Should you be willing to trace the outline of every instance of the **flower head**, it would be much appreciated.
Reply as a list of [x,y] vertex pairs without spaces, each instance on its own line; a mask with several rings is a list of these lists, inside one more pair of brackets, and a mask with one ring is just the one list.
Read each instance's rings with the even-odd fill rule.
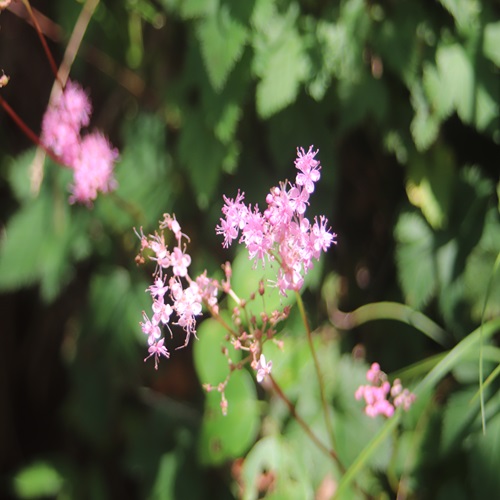
[[389,418],[394,414],[395,408],[401,406],[407,411],[415,399],[415,395],[408,390],[403,388],[399,379],[395,380],[393,386],[387,381],[387,376],[380,368],[379,363],[373,363],[365,376],[371,385],[363,385],[358,388],[355,393],[355,398],[358,400],[364,399],[366,405],[365,410],[365,414],[373,418],[379,415],[383,415]]
[[[171,324],[180,326],[185,332],[184,348],[188,343],[191,335],[196,336],[196,321],[202,310],[202,303],[206,304],[212,311],[217,312],[218,308],[217,296],[219,285],[217,281],[206,277],[206,271],[194,279],[189,276],[189,267],[191,263],[191,256],[187,253],[185,241],[190,239],[182,232],[180,225],[174,217],[168,214],[164,214],[164,218],[160,223],[160,231],[146,237],[142,230],[136,233],[141,242],[141,252],[135,261],[144,262],[143,252],[150,251],[154,254],[147,254],[150,260],[156,261],[157,265],[153,277],[154,283],[145,290],[150,293],[152,300],[152,320],[148,318],[147,314],[143,312],[143,322],[140,323],[142,330],[148,337],[149,350],[150,354],[147,358],[155,355],[155,368],[161,355],[170,357],[163,346],[162,329],[164,324],[172,336]],[[175,244],[174,248],[169,248],[168,231],[175,237]]]
[[41,139],[43,145],[50,150],[67,166],[73,169],[74,173],[73,182],[70,187],[71,194],[70,203],[78,202],[91,205],[98,192],[105,193],[115,189],[117,184],[113,174],[114,165],[118,158],[118,152],[102,134],[95,132],[81,136],[81,128],[89,125],[92,108],[89,97],[77,83],[68,80],[67,85],[58,97],[50,103],[43,117]]
[[106,193],[117,188],[117,183],[114,177],[114,165],[118,158],[118,151],[112,147],[107,139],[101,133],[93,133],[85,136],[80,144],[80,153],[74,163],[74,176],[73,183],[70,187],[71,192],[70,203],[78,202],[86,204],[91,204],[96,197],[98,192]]
[[264,266],[266,261],[277,261],[279,265],[276,282],[282,295],[286,295],[288,290],[299,290],[303,285],[305,276],[312,267],[312,259],[319,259],[322,252],[326,251],[335,241],[335,235],[328,226],[328,222],[325,216],[315,217],[312,226],[305,216],[311,194],[314,190],[314,184],[320,179],[320,164],[315,158],[318,151],[313,151],[312,145],[306,154],[302,148],[297,150],[295,165],[298,171],[295,184],[286,182],[272,188],[266,198],[267,207],[262,214],[258,206],[247,206],[243,203],[244,195],[239,192],[234,199],[224,196],[223,216],[215,232],[224,236],[223,246],[227,247],[239,236],[239,242],[245,245],[249,253],[249,258],[261,261]]

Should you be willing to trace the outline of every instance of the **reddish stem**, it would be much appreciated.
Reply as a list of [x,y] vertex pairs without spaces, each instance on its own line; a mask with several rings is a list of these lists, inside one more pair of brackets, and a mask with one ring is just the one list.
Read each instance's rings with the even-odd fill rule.
[[62,164],[61,159],[57,157],[54,153],[43,144],[40,139],[26,124],[17,114],[3,98],[0,94],[0,104],[10,116],[13,120],[29,139],[39,147],[43,149],[50,158],[57,163]]
[[55,79],[61,84],[61,88],[64,88],[64,86],[58,75],[58,68],[51,53],[41,29],[39,24],[28,0],[23,0],[23,2],[33,23],[36,32],[40,40],[52,70],[55,76]]

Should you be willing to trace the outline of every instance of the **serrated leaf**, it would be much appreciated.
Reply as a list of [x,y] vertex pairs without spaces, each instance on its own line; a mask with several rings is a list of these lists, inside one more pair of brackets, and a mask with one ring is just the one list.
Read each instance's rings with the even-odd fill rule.
[[216,91],[220,92],[223,88],[231,71],[241,56],[247,39],[247,29],[231,17],[228,7],[224,5],[206,17],[200,24],[197,31],[197,35],[201,46],[201,51],[207,72],[209,76],[211,84]]
[[436,290],[437,286],[435,267],[433,256],[433,237],[431,229],[417,213],[402,213],[395,227],[395,238],[397,242],[396,253],[396,260],[399,278],[407,303],[416,309],[421,308],[432,296]]
[[308,70],[308,65],[300,38],[297,34],[289,33],[288,40],[284,39],[280,45],[273,50],[268,59],[266,69],[262,78],[257,85],[256,97],[257,111],[262,118],[266,118],[276,113],[290,104],[296,99],[301,83],[306,77]]
[[[253,21],[257,28],[253,43],[255,55],[252,65],[253,72],[261,79],[257,84],[256,97],[257,111],[261,117],[266,118],[286,107],[296,99],[301,84],[309,74],[309,61],[304,49],[304,43],[295,26],[296,19],[298,14],[296,7],[293,3],[287,13],[283,16],[277,13],[272,6],[268,6],[268,16],[261,16],[254,15]],[[256,8],[256,12],[265,10]]]

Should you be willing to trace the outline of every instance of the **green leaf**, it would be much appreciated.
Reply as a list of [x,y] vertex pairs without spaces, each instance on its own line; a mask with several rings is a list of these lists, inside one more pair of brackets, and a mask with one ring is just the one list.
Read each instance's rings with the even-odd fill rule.
[[[267,263],[263,268],[261,262],[255,263],[249,259],[247,250],[244,248],[240,248],[232,264],[232,276],[231,281],[233,289],[238,297],[248,303],[248,309],[256,315],[263,310],[269,314],[273,311],[295,303],[295,293],[289,292],[286,298],[280,295],[278,288],[274,286],[270,286],[270,283],[276,282],[278,266],[277,262]],[[259,294],[259,284],[261,280],[264,284],[265,288],[265,294],[262,299]],[[253,294],[255,297],[255,305],[249,300]]]
[[[229,373],[229,368],[227,359],[222,353],[222,346],[226,344],[225,338],[228,333],[226,329],[214,318],[208,318],[202,322],[197,331],[198,340],[193,344],[194,360],[195,367],[201,384],[209,384],[216,386],[225,380]],[[231,355],[232,361],[237,361],[233,355]],[[224,320],[229,320],[229,324],[231,324],[229,317]]]
[[433,295],[437,287],[435,267],[433,256],[433,237],[431,229],[417,213],[402,213],[395,227],[395,237],[397,242],[396,259],[399,279],[408,304],[417,309],[421,308]]
[[129,271],[120,267],[115,267],[98,274],[94,274],[90,283],[89,312],[85,323],[86,327],[92,334],[104,337],[100,340],[110,346],[115,353],[116,357],[123,358],[127,355],[132,362],[137,355],[136,345],[138,338],[146,340],[140,331],[139,322],[142,318],[141,311],[148,311],[151,307],[150,297],[146,290],[148,283],[143,280],[134,282]]
[[249,373],[243,370],[233,372],[225,390],[225,396],[228,402],[227,416],[223,415],[220,407],[221,395],[216,391],[209,392],[206,397],[205,410],[199,445],[199,454],[201,462],[205,464],[220,464],[227,460],[243,455],[250,446],[256,437],[259,425],[259,415],[254,382]]
[[43,461],[39,461],[19,471],[14,478],[14,489],[18,498],[27,499],[45,497],[54,497],[59,495],[63,487],[64,482],[63,478],[56,468],[48,463]]
[[408,180],[406,186],[406,190],[409,201],[421,210],[427,221],[435,231],[448,225],[450,207],[455,185],[455,172],[453,158],[449,150],[443,147],[437,147],[432,150],[431,155],[415,155],[410,161],[408,167]]
[[32,200],[15,213],[8,223],[0,247],[0,289],[5,290],[18,289],[41,281],[41,291],[43,299],[50,301],[54,299],[62,287],[70,280],[72,273],[71,264],[72,260],[78,260],[86,256],[90,250],[83,220],[78,216],[72,220],[71,210],[66,201],[55,193],[52,201],[46,191],[42,191],[37,199]]
[[[309,72],[309,62],[304,49],[304,42],[295,27],[297,16],[297,9],[295,4],[291,4],[288,12],[285,16],[281,16],[270,8],[271,18],[254,17],[254,22],[258,28],[253,41],[255,56],[252,66],[253,72],[260,80],[257,85],[256,98],[257,112],[263,118],[267,118],[291,104],[297,97],[301,83],[305,80]],[[256,11],[262,11],[256,7]]]
[[[179,6],[177,7],[180,11],[181,16],[185,19],[188,19],[200,17],[217,9],[220,0],[176,0],[179,2]],[[177,1],[175,0],[162,0],[163,2],[172,1]]]
[[476,67],[475,60],[460,43],[440,44],[436,53],[436,70],[426,66],[424,70],[424,84],[432,108],[436,110],[439,117],[444,118],[452,109],[456,110],[460,118],[466,123],[474,125],[480,130],[484,130],[498,117],[498,104],[495,98],[496,87],[493,81],[493,75],[481,67]]
[[43,242],[50,217],[51,203],[46,197],[39,197],[16,212],[8,223],[3,236],[0,251],[0,290],[14,289],[33,284],[42,276],[43,259],[38,245]]
[[484,29],[483,50],[483,54],[500,67],[500,21],[495,22],[487,24]]
[[100,220],[116,231],[131,233],[131,227],[150,224],[158,220],[172,202],[173,194],[177,191],[179,180],[173,175],[171,158],[167,151],[165,121],[158,116],[151,114],[140,114],[127,124],[123,134],[126,146],[122,152],[116,168],[116,178],[118,182],[118,188],[116,195],[104,196],[99,196],[95,208]]
[[479,17],[481,13],[481,2],[478,0],[440,0],[440,2],[450,13],[454,18],[459,31],[466,34],[470,34],[479,28]]
[[31,191],[31,172],[30,172],[32,163],[35,157],[35,149],[33,148],[27,150],[10,161],[8,172],[9,183],[18,201],[27,201],[33,198],[33,195]]
[[465,439],[472,421],[478,418],[479,412],[479,408],[477,404],[470,404],[476,389],[472,387],[466,390],[462,390],[450,396],[443,414],[443,421],[441,441],[440,445],[442,454],[446,455],[455,452],[462,447],[464,439]]
[[[476,321],[481,321],[482,317],[483,309],[486,299],[486,305],[484,312],[486,318],[492,318],[500,315],[500,277],[498,272],[494,277],[492,275],[500,247],[500,224],[498,213],[495,209],[490,209],[486,215],[484,231],[478,244],[473,250],[468,259],[464,277],[465,281],[465,294],[469,301],[472,307],[472,315]],[[488,296],[486,296],[489,280],[492,279],[492,281]]]
[[206,208],[212,198],[220,178],[224,161],[227,151],[225,147],[215,138],[213,130],[210,130],[204,123],[204,117],[202,112],[197,110],[190,112],[186,115],[186,120],[181,131],[179,142],[179,157],[188,169],[189,177],[195,192],[198,205],[202,208]]
[[415,114],[410,127],[411,132],[416,146],[419,151],[426,151],[436,139],[440,129],[440,121],[431,109],[430,105],[425,97],[421,84],[414,84],[411,89],[411,99]]
[[500,475],[497,473],[499,464],[498,451],[500,444],[500,416],[497,411],[494,417],[488,425],[486,436],[481,436],[477,438],[470,451],[467,457],[469,465],[471,486],[477,498],[486,498],[493,492],[500,492]]
[[219,92],[223,89],[229,74],[241,56],[247,39],[247,30],[237,21],[231,18],[228,6],[224,5],[205,18],[200,24],[197,31],[197,35],[201,46],[201,51],[207,72],[211,83],[214,89]]
[[304,469],[300,462],[300,457],[291,449],[287,441],[278,435],[262,438],[247,455],[243,468],[243,478],[245,486],[244,500],[255,500],[260,497],[259,490],[259,478],[265,473],[271,472],[276,479],[271,491],[266,493],[266,498],[279,499],[297,499],[312,498],[313,494],[310,483],[304,473]]

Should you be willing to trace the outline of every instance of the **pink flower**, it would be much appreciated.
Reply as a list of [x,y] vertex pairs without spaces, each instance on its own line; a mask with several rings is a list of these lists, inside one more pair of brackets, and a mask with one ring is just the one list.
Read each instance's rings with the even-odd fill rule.
[[[218,312],[217,294],[220,286],[217,280],[207,278],[206,271],[194,279],[189,276],[189,267],[191,263],[191,257],[186,251],[186,246],[183,239],[190,240],[182,231],[180,226],[175,217],[164,213],[164,217],[160,224],[160,232],[156,232],[152,235],[145,236],[142,230],[135,232],[141,243],[141,252],[136,258],[136,262],[145,262],[143,253],[147,249],[151,250],[155,255],[148,255],[149,259],[156,261],[157,265],[154,274],[154,283],[145,290],[152,296],[152,309],[153,315],[151,320],[143,313],[144,321],[140,323],[142,330],[148,337],[150,357],[155,355],[155,367],[159,361],[159,356],[164,354],[163,345],[160,340],[162,330],[159,325],[165,325],[173,337],[170,323],[178,325],[184,330],[186,335],[182,348],[188,344],[191,334],[196,335],[196,321],[202,310],[202,301],[211,308],[211,312]],[[173,233],[177,244],[170,250],[163,230],[167,230]],[[228,280],[230,275],[230,266],[226,265],[225,274]]]
[[[403,389],[399,379],[395,379],[393,387],[387,380],[387,376],[380,368],[379,363],[373,363],[367,373],[366,377],[370,384],[361,386],[355,391],[355,398],[358,400],[364,399],[366,405],[365,410],[366,415],[374,418],[378,415],[383,415],[389,418],[394,414],[395,407],[402,406],[407,411],[415,399],[415,395],[409,392],[408,389]],[[392,402],[388,399],[392,398]]]
[[159,357],[162,355],[169,359],[170,355],[164,344],[164,337],[157,342],[152,344],[148,349],[149,355],[143,360],[145,361],[154,355],[155,361],[155,368],[157,371],[158,367]]
[[89,125],[92,108],[90,100],[88,96],[76,82],[68,81],[62,94],[57,102],[57,106],[60,112],[60,116],[62,120],[75,125],[78,130],[83,126],[87,126]]
[[148,343],[151,345],[158,339],[161,337],[161,330],[157,323],[153,318],[153,321],[150,320],[145,312],[143,312],[143,318],[144,322],[139,323],[144,334],[148,335]]
[[322,251],[326,251],[331,245],[336,243],[335,236],[327,226],[328,222],[324,215],[317,218],[312,226],[306,218],[305,213],[309,204],[310,193],[314,192],[314,183],[320,179],[319,162],[314,158],[318,151],[312,151],[312,145],[306,154],[303,149],[298,149],[295,165],[299,171],[295,184],[286,182],[274,187],[266,197],[267,208],[262,214],[256,204],[253,208],[243,204],[244,195],[239,192],[234,200],[224,196],[225,206],[221,209],[224,216],[216,228],[216,233],[224,236],[223,246],[227,247],[241,234],[239,242],[245,245],[249,253],[249,258],[263,263],[277,260],[279,265],[276,282],[281,294],[286,296],[288,290],[299,290],[303,285],[305,276],[312,267],[312,258],[319,259]]
[[114,177],[114,165],[118,157],[118,151],[112,148],[108,140],[101,133],[94,133],[85,136],[81,142],[80,153],[74,164],[74,174],[73,183],[70,187],[71,192],[70,203],[80,202],[89,205],[96,198],[99,191],[105,193],[116,189],[117,183]]
[[149,287],[146,291],[150,291],[151,295],[154,297],[163,297],[168,290],[168,287],[160,277],[159,277],[155,280],[154,284]]
[[216,227],[216,233],[224,235],[224,241],[223,245],[226,249],[230,245],[232,241],[238,237],[239,232],[244,226],[247,213],[247,207],[242,202],[244,198],[244,193],[238,192],[235,199],[231,199],[225,196],[223,196],[225,203],[222,211],[225,216],[225,220],[221,218],[221,225]]
[[187,273],[187,269],[191,263],[191,257],[187,254],[182,251],[179,247],[175,247],[172,252],[170,256],[170,262],[172,267],[172,271],[175,276],[184,277]]
[[270,360],[266,365],[266,360],[264,354],[261,354],[259,361],[256,368],[257,372],[256,379],[258,383],[262,383],[265,378],[271,373],[272,365],[272,361]]
[[153,313],[154,313],[153,318],[153,322],[157,324],[161,323],[167,325],[173,312],[172,306],[169,304],[165,304],[163,296],[160,296],[158,299],[154,300],[152,307]]
[[53,151],[63,163],[74,170],[73,182],[70,188],[71,194],[69,199],[70,203],[80,202],[90,206],[96,197],[98,192],[106,193],[117,188],[117,184],[113,175],[114,165],[118,158],[118,151],[111,147],[108,140],[100,133],[94,133],[81,136],[81,128],[89,125],[91,112],[91,104],[88,96],[77,83],[69,81],[61,94],[47,109],[42,121],[41,141],[45,147]]
[[303,148],[297,148],[297,158],[295,161],[296,168],[302,173],[297,174],[296,179],[296,184],[300,186],[304,186],[305,190],[311,194],[314,190],[314,183],[318,181],[320,177],[320,162],[314,159],[319,150],[313,151],[311,145],[307,153],[305,153]]
[[77,83],[69,81],[63,91],[57,99],[50,104],[43,117],[41,139],[42,143],[60,157],[62,162],[71,167],[73,166],[80,153],[80,131],[82,127],[89,124],[91,112],[91,104],[87,94],[81,88]]

